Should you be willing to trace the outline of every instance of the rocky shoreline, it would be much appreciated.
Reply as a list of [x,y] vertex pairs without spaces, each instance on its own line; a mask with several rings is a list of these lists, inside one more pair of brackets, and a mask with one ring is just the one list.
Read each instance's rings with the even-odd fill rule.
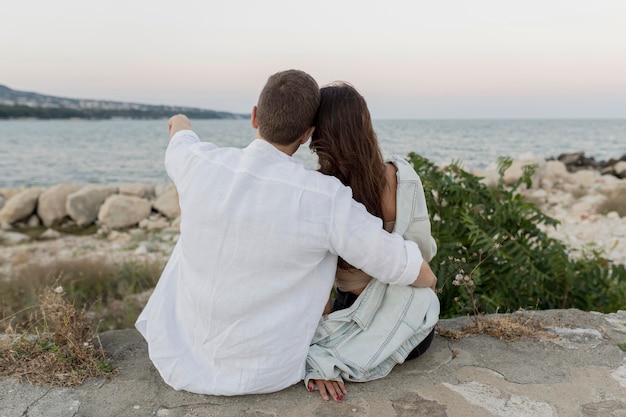
[[593,157],[587,157],[584,152],[578,152],[574,153],[567,153],[561,154],[557,157],[548,158],[547,160],[557,160],[563,162],[566,166],[568,172],[576,172],[580,170],[597,170],[603,175],[612,175],[622,179],[626,178],[626,154],[622,155],[619,159],[612,158],[607,161],[597,160]]
[[[505,173],[503,179],[506,184],[513,184],[522,176],[524,165],[536,165],[536,170],[532,178],[532,187],[519,190],[526,200],[532,202],[544,213],[560,222],[556,228],[546,228],[548,235],[564,242],[571,250],[573,255],[594,251],[618,264],[626,264],[626,154],[619,159],[613,159],[607,162],[585,157],[584,153],[561,154],[558,158],[541,159],[515,160]],[[483,178],[485,183],[494,184],[499,180],[495,166],[485,170],[475,170],[474,174]]]
[[[13,271],[33,262],[43,263],[65,257],[86,256],[118,262],[129,259],[159,261],[165,262],[178,237],[180,217],[177,192],[173,185],[138,184],[122,184],[118,186],[59,184],[49,188],[33,187],[18,189],[0,189],[0,276],[10,280]],[[563,241],[575,252],[594,250],[616,263],[626,264],[626,155],[609,163],[598,163],[580,153],[561,155],[558,159],[540,160],[518,160],[505,172],[504,181],[511,184],[521,176],[524,165],[533,164],[537,166],[531,187],[521,191],[526,199],[536,204],[540,210],[561,222],[558,227],[547,230],[548,234]],[[473,172],[489,185],[499,180],[495,167]]]

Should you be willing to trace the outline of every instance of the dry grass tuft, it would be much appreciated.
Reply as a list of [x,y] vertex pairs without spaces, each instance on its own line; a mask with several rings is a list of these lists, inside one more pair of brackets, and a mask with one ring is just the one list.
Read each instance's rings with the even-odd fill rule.
[[132,328],[136,319],[144,304],[139,303],[141,296],[156,285],[163,267],[163,261],[156,261],[113,263],[101,257],[82,257],[78,258],[61,259],[53,262],[32,262],[19,269],[15,269],[10,277],[0,277],[0,333],[5,332],[10,321],[20,328],[31,329],[37,327],[36,323],[41,323],[40,296],[46,287],[62,285],[66,293],[65,297],[75,303],[77,309],[88,306],[88,315],[99,322],[100,331],[128,328]]
[[35,335],[24,333],[20,335],[11,334],[8,328],[4,336],[0,340],[0,377],[13,377],[34,384],[61,386],[77,386],[89,378],[111,377],[115,372],[112,366],[108,363],[101,345],[93,322],[87,317],[85,308],[78,310],[65,299],[62,286],[46,288],[40,298],[41,321],[43,322],[43,331]]
[[549,340],[558,338],[557,336],[548,332],[541,321],[533,317],[525,317],[521,315],[504,315],[500,316],[474,316],[470,323],[464,326],[460,330],[452,329],[445,329],[438,326],[436,331],[443,337],[455,340],[459,340],[465,337],[473,336],[479,334],[484,334],[505,341],[511,341],[523,338],[529,338]]

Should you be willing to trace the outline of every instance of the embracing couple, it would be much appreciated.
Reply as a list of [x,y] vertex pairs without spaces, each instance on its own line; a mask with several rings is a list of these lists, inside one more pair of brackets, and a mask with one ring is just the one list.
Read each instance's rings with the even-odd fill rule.
[[[344,381],[363,382],[386,376],[395,365],[421,355],[431,344],[440,308],[435,291],[437,280],[428,264],[436,252],[421,181],[409,163],[399,157],[384,162],[365,100],[349,83],[336,83],[321,88],[309,74],[298,70],[287,70],[270,76],[250,117],[257,138],[244,149],[221,147],[200,140],[186,117],[180,114],[169,119],[170,142],[164,159],[167,172],[178,190],[181,210],[180,236],[156,288],[135,326],[147,341],[150,358],[166,383],[178,390],[215,395],[232,395],[276,392],[303,380],[308,390],[318,389],[323,399],[341,400],[347,392]],[[310,147],[319,157],[319,170],[310,169],[291,156],[311,138]]]

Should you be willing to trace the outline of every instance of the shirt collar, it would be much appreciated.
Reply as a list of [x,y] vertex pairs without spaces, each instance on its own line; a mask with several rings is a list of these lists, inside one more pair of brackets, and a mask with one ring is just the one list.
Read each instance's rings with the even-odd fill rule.
[[301,164],[299,161],[292,157],[279,150],[270,143],[263,139],[257,138],[247,146],[247,150],[248,149],[259,152],[271,157],[291,161],[296,163]]

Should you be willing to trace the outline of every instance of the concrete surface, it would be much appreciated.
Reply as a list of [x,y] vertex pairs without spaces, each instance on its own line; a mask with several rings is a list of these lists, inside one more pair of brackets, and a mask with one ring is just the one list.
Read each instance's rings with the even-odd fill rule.
[[[93,417],[126,416],[193,417],[227,416],[234,417],[307,416],[383,416],[483,417],[488,416],[542,417],[555,416],[591,416],[626,417],[626,337],[626,311],[609,314],[589,313],[576,310],[554,310],[549,311],[515,313],[541,320],[548,328],[548,334],[506,342],[483,334],[452,340],[437,335],[429,351],[420,358],[398,366],[386,378],[366,383],[351,383],[347,385],[349,392],[343,402],[323,402],[317,392],[309,393],[301,383],[274,394],[227,397],[206,396],[176,391],[165,385],[149,361],[145,342],[135,330],[128,330],[103,333],[100,339],[120,374],[112,380],[89,380],[79,387],[67,388],[33,386],[10,379],[0,380],[0,417],[77,416]],[[459,318],[440,321],[440,331],[459,328],[470,319]]]

